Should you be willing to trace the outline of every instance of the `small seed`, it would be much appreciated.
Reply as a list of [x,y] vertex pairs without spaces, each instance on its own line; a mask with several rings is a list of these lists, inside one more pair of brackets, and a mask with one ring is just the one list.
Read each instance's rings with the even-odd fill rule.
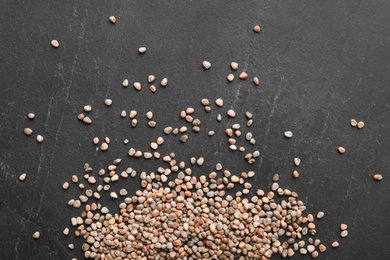
[[208,136],[212,136],[216,133],[213,131],[209,131],[208,134]]
[[322,252],[326,251],[326,246],[322,244],[320,244],[318,249],[319,249],[320,252]]
[[234,75],[233,74],[229,74],[227,77],[227,79],[230,83],[231,82],[234,80]]
[[163,78],[163,79],[160,84],[161,84],[161,86],[165,87],[167,85],[168,81],[168,79],[167,78]]
[[112,24],[115,24],[116,22],[116,17],[112,16],[111,17],[110,15],[109,20]]
[[258,78],[259,77],[254,77],[252,80],[255,85],[258,86],[260,82]]
[[202,63],[203,67],[207,70],[211,68],[211,63],[207,61],[203,61]]
[[301,159],[299,158],[294,158],[294,164],[295,166],[299,166],[301,162]]
[[28,113],[27,117],[32,120],[33,119],[35,118],[35,114],[33,113]]
[[88,125],[92,124],[92,119],[88,117],[85,117],[82,119],[84,123]]
[[239,69],[238,68],[238,63],[234,62],[230,62],[232,63],[230,64],[232,69],[235,70]]
[[339,247],[339,245],[338,241],[334,241],[331,245],[334,249],[335,248]]
[[83,113],[82,113],[80,114],[79,114],[77,118],[78,118],[78,120],[82,121],[84,118],[85,117]]
[[76,175],[72,175],[71,179],[73,183],[77,183],[78,181],[78,177]]
[[149,121],[148,124],[149,127],[154,128],[155,127],[157,123],[154,121]]
[[381,174],[375,174],[373,175],[373,179],[374,179],[378,181],[382,180],[382,178],[383,178]]
[[343,147],[338,147],[338,151],[340,154],[344,154],[346,151],[347,150]]
[[54,48],[58,48],[59,46],[59,42],[57,40],[53,40],[52,39],[51,44]]
[[294,170],[292,174],[293,178],[297,179],[298,177],[299,179],[299,172],[295,170]]
[[253,27],[255,28],[253,30],[255,31],[253,32],[260,33],[261,29],[262,28],[258,25],[257,25]]
[[154,82],[155,78],[155,76],[153,75],[149,75],[147,81],[148,79],[148,83],[150,83]]
[[146,47],[140,47],[138,50],[139,53],[142,54],[146,52]]
[[137,111],[133,110],[131,110],[129,114],[129,117],[132,119],[136,117],[137,113]]
[[40,237],[40,232],[36,231],[37,232],[33,233],[32,237],[35,239],[39,239]]
[[63,189],[66,190],[69,188],[69,183],[68,182],[64,182],[62,186]]
[[247,73],[243,72],[239,75],[239,78],[243,80],[247,79],[248,76]]
[[105,151],[109,148],[109,145],[105,142],[103,142],[100,146],[100,150]]
[[126,80],[123,80],[122,85],[124,88],[127,88],[129,84],[129,83],[128,79],[124,79]]
[[105,101],[104,102],[106,106],[111,106],[112,104],[112,100],[110,99],[105,99]]
[[65,228],[63,231],[63,233],[66,237],[69,233],[69,228]]
[[152,93],[155,93],[157,90],[157,88],[153,85],[152,84],[149,88]]
[[153,117],[153,113],[150,111],[146,113],[146,116],[150,121]]
[[118,198],[118,196],[115,192],[111,192],[110,195],[111,198],[116,199]]
[[350,121],[350,125],[353,127],[357,126],[358,123],[357,122],[355,119],[351,119]]
[[33,132],[33,130],[29,128],[25,128],[24,130],[24,134],[28,136],[30,136]]
[[316,217],[319,219],[322,219],[324,216],[324,212],[320,212],[322,211],[318,212]]
[[288,138],[292,138],[293,137],[293,133],[290,131],[286,131],[284,134],[285,137]]
[[221,98],[218,98],[218,100],[217,98],[215,102],[217,106],[222,107],[224,102],[223,101]]
[[142,83],[137,82],[136,81],[133,85],[136,90],[140,91],[142,87],[141,84]]
[[340,227],[340,229],[344,231],[345,230],[347,230],[348,226],[347,224],[341,224]]
[[38,135],[37,134],[36,139],[38,143],[42,143],[44,141],[44,137],[42,135]]
[[348,236],[348,231],[347,230],[343,230],[340,234],[340,236],[344,238],[344,237]]
[[93,108],[89,105],[87,105],[83,107],[84,111],[86,112],[90,112],[92,109]]
[[202,166],[204,162],[204,159],[205,158],[202,157],[198,158],[199,159],[195,162],[200,166]]
[[180,137],[180,141],[183,143],[187,142],[188,138],[188,135],[184,135]]
[[209,100],[204,98],[204,99],[201,100],[202,105],[204,106],[208,106],[210,104]]
[[364,126],[365,125],[363,121],[359,121],[357,125],[358,129],[362,129]]
[[19,177],[19,180],[22,182],[26,179],[27,175],[26,173],[22,173]]
[[234,118],[236,114],[234,110],[231,109],[227,111],[227,115],[232,118]]

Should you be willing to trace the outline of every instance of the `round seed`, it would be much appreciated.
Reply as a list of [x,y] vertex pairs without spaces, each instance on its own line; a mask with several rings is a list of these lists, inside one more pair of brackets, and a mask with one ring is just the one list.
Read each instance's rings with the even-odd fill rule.
[[142,87],[141,84],[142,83],[137,82],[136,81],[133,85],[136,90],[140,91]]
[[147,81],[148,79],[148,83],[150,83],[154,82],[155,78],[155,76],[153,75],[149,75]]
[[58,48],[59,46],[59,42],[57,40],[53,40],[52,39],[51,44],[54,48]]
[[150,111],[146,113],[146,116],[150,121],[153,117],[153,113]]
[[69,233],[69,228],[65,228],[63,231],[63,233],[66,237]]
[[112,16],[111,17],[110,15],[109,20],[112,24],[115,24],[116,22],[116,17]]
[[290,131],[286,131],[284,134],[285,137],[288,138],[292,138],[293,137],[293,133]]
[[342,231],[347,230],[348,226],[347,224],[342,224],[341,223],[340,228]]
[[129,114],[129,117],[132,119],[136,117],[137,113],[137,111],[133,110],[131,110]]
[[138,50],[139,53],[142,54],[146,52],[146,47],[140,47]]
[[339,245],[338,241],[334,241],[334,243],[333,241],[331,245],[334,249],[335,248],[339,247]]
[[293,178],[297,179],[298,177],[299,179],[299,172],[295,170],[294,170],[292,174]]
[[247,73],[243,72],[239,75],[239,78],[243,80],[247,79],[248,76]]
[[374,174],[373,177],[373,179],[379,181],[383,179],[381,178],[383,178],[381,174]]
[[220,98],[218,98],[218,100],[217,98],[215,102],[217,106],[222,107],[223,105],[223,100]]
[[227,77],[227,79],[230,83],[231,82],[234,80],[234,75],[233,74],[229,74]]
[[301,162],[301,159],[299,158],[294,158],[294,164],[295,166],[299,166]]
[[213,136],[215,132],[213,131],[209,131],[208,134],[208,136]]
[[258,86],[260,82],[258,78],[259,77],[254,77],[252,80],[255,85]]
[[338,147],[338,151],[340,154],[344,154],[346,151],[347,150],[343,147]]
[[183,143],[187,142],[188,138],[188,135],[184,135],[180,137],[180,141]]
[[44,141],[44,137],[42,135],[38,135],[37,134],[36,139],[38,143],[42,143]]
[[325,252],[326,250],[326,246],[322,244],[320,244],[318,248],[320,252]]
[[78,118],[78,120],[82,121],[84,118],[85,117],[84,114],[80,113],[82,114],[79,114],[77,118]]
[[22,182],[26,179],[27,175],[26,173],[22,173],[19,177],[19,180]]
[[62,186],[63,189],[66,190],[69,188],[69,183],[68,182],[64,182]]
[[344,238],[344,237],[348,236],[348,231],[347,230],[343,230],[340,234],[340,236]]
[[24,128],[24,130],[23,130],[25,135],[30,136],[33,132],[33,130],[29,128]]
[[84,123],[88,125],[92,124],[92,119],[88,117],[85,117],[82,119]]
[[154,85],[151,85],[149,88],[152,93],[155,93],[157,89]]
[[87,105],[83,107],[84,111],[86,112],[90,112],[92,109],[93,108],[89,105]]
[[40,237],[40,232],[37,231],[33,233],[32,237],[35,239],[39,239]]
[[202,63],[203,67],[207,70],[211,68],[211,63],[207,61],[203,61]]
[[104,102],[106,106],[111,106],[112,104],[112,100],[110,99],[105,99],[105,101]]
[[253,27],[255,28],[253,30],[255,31],[253,32],[260,33],[261,29],[262,28],[258,25],[257,25]]
[[358,129],[362,129],[364,126],[365,125],[363,121],[359,121],[357,125]]
[[100,146],[100,150],[105,151],[109,148],[109,145],[105,142],[103,142]]
[[353,127],[357,126],[358,123],[357,122],[355,119],[351,119],[350,121],[350,125]]
[[35,114],[33,113],[28,113],[27,117],[29,118],[27,119],[31,119],[31,120],[35,118]]
[[202,166],[204,162],[204,158],[202,157],[201,157],[197,159],[196,163],[200,166]]
[[237,114],[233,111],[235,110],[229,109],[227,112],[227,114],[229,117],[234,118],[236,115]]
[[209,100],[204,98],[204,99],[201,100],[202,105],[204,106],[208,106],[210,104]]
[[122,85],[124,88],[127,88],[129,84],[129,83],[128,79],[124,79],[126,80],[123,80]]
[[161,84],[161,86],[165,87],[167,85],[168,81],[168,79],[167,78],[163,78],[163,79],[160,84]]
[[154,121],[149,121],[148,124],[149,127],[154,128],[155,127],[157,123]]
[[133,119],[131,123],[131,124],[133,128],[137,126],[137,121],[138,123],[137,119]]
[[322,211],[318,212],[316,217],[319,219],[322,219],[324,216],[324,212],[320,212]]
[[230,62],[232,63],[230,64],[232,69],[235,70],[239,69],[238,68],[238,63],[234,62]]

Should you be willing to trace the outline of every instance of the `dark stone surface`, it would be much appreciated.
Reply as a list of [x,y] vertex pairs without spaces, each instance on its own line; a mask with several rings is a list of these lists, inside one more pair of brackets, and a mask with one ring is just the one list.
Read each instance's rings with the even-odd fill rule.
[[[0,134],[0,259],[82,259],[80,247],[82,240],[62,235],[63,228],[70,225],[69,219],[81,211],[67,207],[66,202],[81,192],[73,184],[67,193],[60,186],[75,173],[82,180],[84,162],[89,162],[95,170],[108,164],[118,157],[124,158],[120,168],[131,166],[137,169],[155,170],[158,161],[131,160],[125,155],[130,146],[122,145],[123,138],[129,138],[131,146],[144,150],[153,139],[160,135],[164,126],[184,124],[178,117],[179,111],[188,106],[195,107],[204,127],[199,135],[190,134],[189,142],[183,146],[176,138],[168,137],[160,152],[175,151],[180,159],[188,160],[190,156],[205,156],[206,162],[202,168],[194,168],[195,174],[208,173],[218,161],[233,172],[255,169],[254,188],[269,189],[273,173],[280,173],[282,186],[298,192],[311,213],[325,211],[325,218],[318,222],[318,236],[329,248],[319,259],[387,259],[390,254],[389,194],[390,140],[389,132],[390,84],[390,3],[386,1],[244,1],[57,1],[19,1],[3,0],[0,9],[1,38],[0,45]],[[248,110],[254,113],[254,123],[251,128],[263,157],[252,166],[246,165],[241,154],[229,151],[223,133],[227,120],[219,124],[214,120],[218,109],[209,114],[203,112],[199,102],[204,97],[214,100],[221,96],[226,104],[222,111],[231,106],[241,115]],[[120,86],[124,78],[145,83],[148,74],[154,74],[158,80],[165,76],[169,78],[169,86],[153,94],[146,89],[138,93],[131,87],[125,89]],[[153,110],[158,126],[149,130],[142,115],[137,129],[131,129],[129,119],[119,118],[120,111],[135,108],[142,114]],[[261,79],[261,86],[255,88],[250,80],[228,83],[225,78],[230,72],[229,63],[236,60],[242,70]],[[85,103],[93,106],[93,125],[87,126],[75,120]],[[113,143],[107,152],[96,151],[91,141],[95,135],[112,137]],[[296,156],[303,158],[298,181],[291,179],[292,159]],[[29,127],[46,138],[42,144],[23,134],[23,127]],[[133,192],[138,186],[138,181],[128,180],[113,184],[114,191],[126,186]],[[349,224],[349,236],[345,239],[339,239],[339,223]],[[367,124],[363,130],[350,127],[348,123],[352,117]],[[374,182],[370,176],[374,173],[384,174],[382,182]],[[201,66],[202,60],[209,60],[213,67],[207,72]],[[293,130],[294,138],[289,141],[283,137],[284,130]],[[60,47],[56,50],[49,45],[52,38],[60,41]],[[29,173],[26,182],[20,183],[17,177],[23,172]],[[210,128],[220,132],[213,139],[206,137]],[[37,229],[43,234],[37,242],[30,237]],[[340,156],[335,149],[342,144],[347,150],[346,154]],[[102,103],[105,98],[113,99],[113,106],[108,108]],[[252,30],[255,24],[261,24],[262,32],[256,35]],[[335,240],[340,240],[340,247],[335,250],[328,245]],[[32,111],[36,113],[36,119],[30,122],[25,116]],[[116,26],[107,22],[110,15],[117,16]],[[141,46],[148,47],[145,55],[139,55],[137,50]],[[106,204],[111,202],[106,192],[100,202]],[[76,250],[67,250],[67,243],[76,243]],[[119,200],[109,204],[113,211]],[[243,123],[242,117],[238,117],[237,122]],[[305,258],[297,255],[293,259]]]

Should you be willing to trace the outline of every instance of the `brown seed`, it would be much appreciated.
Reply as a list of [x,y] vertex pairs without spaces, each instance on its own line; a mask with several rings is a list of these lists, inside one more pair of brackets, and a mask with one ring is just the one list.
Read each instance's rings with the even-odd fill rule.
[[58,48],[59,46],[59,42],[57,40],[53,40],[52,39],[51,44],[54,48]]
[[351,119],[350,121],[350,125],[354,127],[357,126],[358,123],[357,122],[355,119]]
[[374,174],[373,176],[373,180],[374,179],[378,181],[382,180],[382,175],[380,174]]
[[340,154],[344,154],[346,151],[347,150],[343,147],[338,147],[338,151]]
[[28,113],[27,117],[32,120],[33,119],[35,118],[35,114],[33,113]]
[[295,170],[294,170],[292,174],[293,178],[295,178],[295,179],[299,177],[299,172]]
[[253,30],[255,31],[253,32],[260,33],[261,29],[262,28],[258,25],[257,25],[253,27],[255,28]]
[[234,80],[234,75],[233,74],[229,74],[227,77],[227,79],[230,83],[231,82]]
[[334,241],[331,245],[334,249],[335,248],[339,247],[339,245],[338,241]]
[[42,135],[38,135],[37,134],[36,139],[38,143],[42,143],[44,141],[44,137]]
[[247,73],[243,72],[239,75],[239,78],[243,80],[247,79],[248,76]]
[[33,132],[33,130],[29,128],[25,128],[24,130],[24,134],[28,136],[30,136]]
[[358,129],[362,129],[364,126],[365,125],[363,121],[359,121],[357,125]]
[[112,24],[115,24],[116,22],[116,17],[112,16],[111,17],[110,15],[109,20]]
[[207,70],[211,68],[211,63],[207,61],[203,61],[202,63],[203,67]]

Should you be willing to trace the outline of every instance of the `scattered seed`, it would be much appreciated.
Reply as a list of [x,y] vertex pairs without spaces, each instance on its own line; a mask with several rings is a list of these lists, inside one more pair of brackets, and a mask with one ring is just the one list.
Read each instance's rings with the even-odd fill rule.
[[59,42],[57,40],[53,40],[52,39],[51,44],[54,48],[58,48],[59,46]]
[[111,17],[110,15],[109,20],[112,24],[115,24],[116,22],[116,17],[112,16]]
[[344,237],[348,236],[348,231],[347,230],[343,230],[340,234],[340,236],[344,238]]
[[68,182],[64,182],[62,186],[63,189],[66,190],[69,188],[69,183]]
[[197,159],[196,163],[200,166],[202,166],[204,162],[204,158],[202,157],[201,157]]
[[301,159],[296,157],[295,159],[294,157],[294,164],[295,166],[299,166],[301,162]]
[[22,173],[19,177],[19,180],[22,182],[26,179],[27,175],[26,173]]
[[254,77],[252,80],[255,85],[258,86],[260,82],[258,78],[259,77]]
[[290,131],[286,131],[284,134],[285,137],[288,138],[292,138],[293,137],[293,133]]
[[39,239],[40,237],[40,232],[37,231],[33,233],[32,237],[35,239]]
[[381,174],[374,174],[373,177],[374,180],[381,181],[383,177],[382,176]]
[[44,141],[44,137],[42,135],[38,135],[37,134],[36,139],[38,143],[42,143]]
[[33,130],[29,128],[24,128],[24,134],[28,136],[30,136],[33,132]]
[[163,78],[163,79],[160,84],[161,84],[161,86],[165,87],[167,85],[168,81],[168,79],[167,78]]
[[203,67],[207,70],[211,68],[211,63],[207,61],[203,61],[202,63]]
[[357,126],[358,123],[357,122],[355,119],[351,119],[350,121],[350,125],[353,127]]
[[338,147],[338,151],[340,154],[344,154],[346,151],[347,150],[343,147]]
[[359,121],[357,125],[358,129],[362,129],[364,126],[365,125],[363,121]]
[[85,117],[82,119],[84,123],[88,125],[92,124],[92,119],[88,117]]
[[138,50],[139,53],[142,54],[146,52],[146,47],[140,47]]
[[109,145],[105,142],[103,142],[100,146],[100,150],[105,151],[109,148]]
[[149,75],[147,81],[148,79],[148,83],[150,83],[154,82],[155,78],[155,76],[153,75]]
[[229,74],[227,77],[227,79],[230,83],[231,82],[234,80],[234,75],[233,74]]
[[339,246],[339,242],[337,241],[333,241],[335,242],[332,242],[331,246],[334,248],[340,247]]
[[69,228],[65,228],[63,231],[63,233],[66,237],[69,233]]
[[254,26],[254,29],[253,29],[255,33],[260,33],[261,29],[262,28],[258,25]]
[[152,84],[149,88],[152,93],[155,93],[157,90],[157,88],[153,85]]
[[215,102],[217,106],[222,107],[224,102],[223,101],[221,98],[218,98],[218,100],[217,98]]
[[180,141],[183,143],[186,143],[188,139],[188,135],[184,135],[180,137]]
[[84,111],[86,112],[90,112],[92,109],[93,108],[89,105],[87,105],[83,107]]
[[347,230],[348,226],[347,224],[342,224],[341,223],[340,228],[342,231]]
[[129,83],[128,79],[124,79],[122,83],[122,86],[125,88],[127,88],[129,84]]
[[131,110],[129,114],[129,116],[132,120],[133,119],[136,117],[137,113],[137,111],[133,110]]
[[232,63],[230,64],[232,69],[235,70],[239,69],[238,68],[238,63],[234,62],[230,62]]
[[104,102],[106,106],[111,106],[112,104],[112,100],[110,99],[105,99],[105,101]]
[[79,114],[77,118],[78,118],[78,120],[82,121],[84,118],[85,117],[83,113],[82,113],[80,114]]
[[150,111],[146,113],[146,116],[150,121],[153,117],[153,113]]
[[29,118],[27,119],[31,119],[31,120],[35,118],[35,114],[33,113],[28,113],[27,117]]
[[318,212],[316,217],[319,219],[322,219],[324,216],[324,212],[320,212],[322,211]]
[[229,117],[234,118],[236,115],[237,114],[233,111],[235,110],[229,109],[227,112],[227,114]]
[[202,105],[204,106],[208,106],[210,104],[209,100],[204,98],[204,99],[201,100]]
[[149,127],[154,128],[155,127],[157,123],[154,121],[149,121],[148,124]]
[[294,170],[292,174],[293,178],[297,179],[298,177],[299,179],[299,172],[295,170]]
[[248,76],[247,73],[243,72],[239,75],[239,78],[243,80],[247,79]]

